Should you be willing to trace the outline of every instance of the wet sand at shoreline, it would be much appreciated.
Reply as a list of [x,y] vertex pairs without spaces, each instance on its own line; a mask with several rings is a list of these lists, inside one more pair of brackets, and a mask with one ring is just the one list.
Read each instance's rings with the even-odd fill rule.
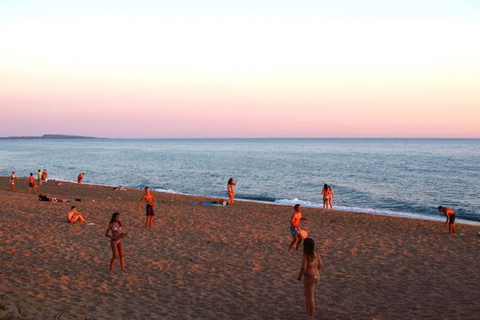
[[[99,319],[307,319],[302,283],[296,280],[301,263],[301,252],[286,252],[290,242],[289,221],[293,207],[239,201],[231,206],[203,206],[191,202],[219,200],[215,199],[153,192],[157,200],[154,228],[146,229],[144,207],[137,213],[136,207],[143,194],[143,190],[115,191],[110,187],[64,183],[58,187],[53,181],[41,186],[36,192],[60,198],[83,200],[64,203],[39,202],[38,195],[27,193],[26,179],[16,181],[16,192],[11,192],[8,177],[0,177],[0,228],[1,232],[0,261],[0,303],[7,308],[0,315],[13,314],[26,319]],[[457,234],[449,235],[446,227],[440,222],[304,208],[303,213],[311,222],[300,224],[315,241],[324,263],[320,282],[316,288],[316,319],[478,319],[480,312],[480,247],[479,226],[457,224]],[[123,225],[130,234],[124,240],[126,273],[121,272],[118,259],[113,273],[107,269],[111,255],[109,241],[104,234],[113,211],[120,211]],[[73,204],[90,224],[66,224],[66,216]]]

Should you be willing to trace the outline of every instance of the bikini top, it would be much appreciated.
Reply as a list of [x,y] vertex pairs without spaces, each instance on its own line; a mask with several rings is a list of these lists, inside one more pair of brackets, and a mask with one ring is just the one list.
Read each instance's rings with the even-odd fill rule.
[[122,231],[122,227],[121,226],[117,227],[114,225],[112,225],[111,229],[112,233],[115,232],[120,232]]
[[316,253],[315,256],[314,261],[308,261],[307,264],[308,268],[315,267],[319,266],[318,265],[318,261]]

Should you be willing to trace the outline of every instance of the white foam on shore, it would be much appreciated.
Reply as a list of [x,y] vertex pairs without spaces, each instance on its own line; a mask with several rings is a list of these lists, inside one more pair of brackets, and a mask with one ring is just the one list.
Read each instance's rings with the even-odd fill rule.
[[[392,211],[384,209],[377,209],[357,207],[337,206],[333,206],[333,209],[339,211],[353,212],[365,214],[371,214],[375,215],[399,217],[406,218],[431,221],[445,222],[445,217],[441,216],[428,215],[424,215],[416,213],[402,212]],[[304,207],[317,208],[322,208],[324,204],[298,199],[299,198],[291,199],[277,199],[273,202],[269,201],[235,198],[236,201],[248,202],[289,206],[293,206],[298,203]],[[152,191],[163,193],[202,197],[220,198],[222,197],[208,196],[202,195],[188,194],[169,189],[154,188]],[[458,224],[463,224],[467,225],[480,226],[480,222],[477,221],[467,220],[457,218],[455,221]],[[60,181],[77,183],[77,181],[66,180],[62,179],[52,179],[51,181]],[[97,184],[93,184],[83,183],[81,184],[94,185],[99,185]],[[101,185],[104,186],[113,187],[115,186]]]

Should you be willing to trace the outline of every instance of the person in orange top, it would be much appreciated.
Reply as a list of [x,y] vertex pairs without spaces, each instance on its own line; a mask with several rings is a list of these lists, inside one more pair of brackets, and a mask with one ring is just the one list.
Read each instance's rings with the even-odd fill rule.
[[455,213],[453,209],[446,207],[440,206],[436,209],[440,212],[442,212],[445,214],[446,218],[445,226],[446,226],[448,222],[449,226],[449,233],[455,233]]
[[137,209],[139,212],[141,203],[144,201],[147,203],[146,208],[146,217],[147,215],[145,228],[152,227],[154,216],[154,208],[156,203],[156,199],[155,198],[150,192],[149,187],[145,187],[145,194],[142,198],[138,204]]
[[77,178],[77,181],[79,184],[82,183],[83,178],[84,174],[85,173],[80,173]]
[[29,186],[28,193],[30,193],[33,188],[34,193],[36,193],[36,190],[35,179],[32,172],[31,174],[30,172],[30,175],[28,179]]

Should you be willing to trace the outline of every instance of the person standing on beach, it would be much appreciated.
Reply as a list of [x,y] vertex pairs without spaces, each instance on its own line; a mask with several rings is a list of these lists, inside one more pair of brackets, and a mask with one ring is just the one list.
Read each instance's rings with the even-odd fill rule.
[[18,179],[15,174],[15,172],[12,172],[10,179],[11,190],[14,191],[15,191],[15,180]]
[[77,182],[80,184],[81,184],[83,179],[84,173],[80,173],[77,178]]
[[105,233],[105,236],[111,239],[110,243],[112,251],[112,257],[110,263],[110,271],[113,271],[113,265],[118,255],[120,258],[121,269],[125,272],[124,255],[122,239],[127,236],[127,232],[122,232],[122,225],[120,219],[120,214],[116,211],[112,216],[108,226]]
[[28,179],[29,186],[28,193],[30,193],[33,188],[34,193],[36,193],[36,190],[35,179],[32,172],[31,174],[30,172],[30,175]]
[[294,207],[295,212],[292,214],[290,224],[290,228],[291,234],[293,238],[291,243],[290,243],[288,251],[291,252],[292,248],[296,243],[296,249],[298,252],[298,249],[303,239],[301,235],[300,222],[302,220],[307,221],[308,223],[309,219],[305,218],[303,218],[301,214],[301,210],[302,208],[300,204],[296,204]]
[[328,185],[326,184],[324,184],[322,191],[321,195],[322,193],[323,203],[323,210],[327,209],[328,210],[329,199],[328,194]]
[[227,185],[228,195],[229,193],[229,198],[227,202],[227,204],[233,204],[234,202],[235,195],[235,191],[234,189],[238,181],[239,180],[235,180],[235,182],[233,177],[231,177],[228,182]]
[[150,191],[149,187],[145,187],[145,194],[142,198],[138,204],[137,209],[139,212],[141,203],[145,200],[146,204],[147,202],[146,209],[146,228],[151,227],[152,227],[154,216],[154,208],[156,203],[156,199],[155,198],[150,192]]
[[333,199],[334,193],[330,185],[328,185],[328,193],[327,191],[328,197],[328,202],[327,209],[329,204],[331,210],[333,210]]
[[440,212],[442,212],[445,214],[446,218],[445,226],[447,226],[447,222],[449,225],[449,233],[455,233],[455,213],[453,209],[446,207],[440,206],[436,209]]
[[43,175],[41,169],[38,169],[37,177],[38,185],[41,186],[42,182],[42,177]]
[[320,275],[319,271],[322,267],[323,264],[320,256],[315,250],[315,245],[314,240],[310,238],[306,238],[304,242],[304,253],[302,258],[302,262],[299,274],[297,280],[301,281],[303,275],[304,283],[304,292],[306,303],[307,314],[310,316],[315,316],[315,301],[314,296],[315,288],[316,284],[320,281]]
[[42,174],[42,178],[46,184],[48,181],[48,174],[47,169],[44,169],[44,170]]

